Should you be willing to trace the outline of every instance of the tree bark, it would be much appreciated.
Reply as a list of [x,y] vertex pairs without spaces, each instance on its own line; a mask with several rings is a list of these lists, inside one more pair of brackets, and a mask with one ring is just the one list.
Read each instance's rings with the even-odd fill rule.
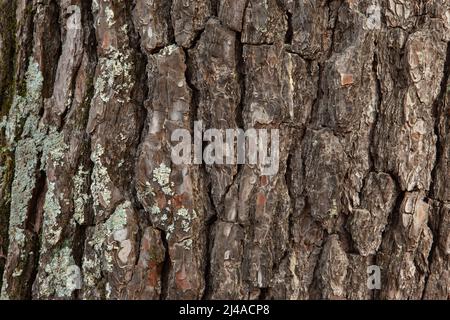
[[[446,0],[132,0],[128,1],[110,0],[0,0],[0,276],[1,298],[8,299],[450,299],[450,2]],[[248,164],[175,164],[171,161],[172,133],[177,129],[194,130],[194,122],[201,120],[206,128],[278,129],[280,133],[279,170],[274,176],[262,175],[258,167]],[[381,288],[368,287],[368,266],[381,267]]]

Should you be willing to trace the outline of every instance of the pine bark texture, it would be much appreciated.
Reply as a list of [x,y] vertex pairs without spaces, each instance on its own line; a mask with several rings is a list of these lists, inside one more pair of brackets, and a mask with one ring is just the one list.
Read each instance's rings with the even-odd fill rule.
[[[65,0],[0,0],[0,276],[1,298],[10,299],[450,299],[450,1],[444,0]],[[255,165],[175,165],[170,161],[171,133],[180,127],[193,131],[195,120],[202,120],[207,128],[271,128],[280,130],[280,168],[276,175],[263,177]],[[381,269],[381,290],[367,288],[367,266],[378,265]]]

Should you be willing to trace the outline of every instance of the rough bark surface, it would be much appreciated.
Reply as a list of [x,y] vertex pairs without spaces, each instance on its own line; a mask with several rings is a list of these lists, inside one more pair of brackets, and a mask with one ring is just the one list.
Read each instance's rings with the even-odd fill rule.
[[[446,0],[102,0],[0,0],[0,286],[2,299],[450,299],[450,2]],[[180,127],[194,132],[195,120],[202,120],[206,128],[261,128],[280,129],[280,163],[277,175],[265,176],[253,165],[175,165],[171,160],[171,134]],[[381,267],[381,289],[372,291],[367,285],[367,268],[373,264]]]

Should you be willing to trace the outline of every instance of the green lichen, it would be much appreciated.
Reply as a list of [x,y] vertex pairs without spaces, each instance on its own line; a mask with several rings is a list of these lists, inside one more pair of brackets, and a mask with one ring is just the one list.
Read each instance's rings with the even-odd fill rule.
[[102,224],[96,226],[92,239],[88,242],[90,246],[92,246],[97,256],[97,260],[103,261],[103,269],[111,273],[113,266],[113,252],[117,247],[114,238],[114,233],[123,230],[127,224],[127,213],[131,206],[130,201],[126,201],[117,207],[111,216]]
[[99,144],[97,144],[91,156],[91,160],[93,161],[94,165],[92,173],[92,177],[91,192],[93,199],[94,205],[94,209],[96,213],[102,213],[104,210],[98,208],[105,208],[110,205],[111,197],[111,193],[110,186],[113,184],[109,176],[107,168],[103,166],[101,159],[102,154],[103,155],[104,151],[103,147]]
[[186,220],[182,220],[181,225],[182,229],[184,232],[188,232],[190,229],[190,222]]
[[[111,47],[106,56],[99,59],[100,73],[95,83],[94,92],[94,100],[97,96],[105,103],[109,102],[112,95],[115,95],[117,101],[122,103],[130,100],[130,94],[125,94],[121,95],[120,93],[127,93],[131,91],[133,86],[132,77],[133,66],[130,57],[130,52],[127,51],[123,52]],[[125,100],[119,96],[125,96]],[[116,79],[120,79],[120,81],[116,81]],[[115,94],[119,92],[119,95]]]
[[153,170],[153,180],[157,182],[158,182],[158,184],[162,186],[163,185],[169,184],[171,169],[168,167],[163,163],[161,163],[161,165]]
[[91,5],[92,11],[93,13],[97,13],[99,9],[99,7],[98,0],[93,0],[92,3],[92,7]]
[[163,163],[161,163],[159,167],[155,168],[153,171],[153,181],[158,183],[162,190],[164,194],[169,195],[173,195],[173,192],[171,188],[174,184],[170,180],[171,169],[168,167]]
[[10,300],[10,298],[7,292],[5,292],[7,291],[3,289],[0,295],[0,300]]
[[5,132],[7,141],[9,145],[13,145],[18,136],[27,137],[33,136],[36,133],[39,122],[39,113],[41,106],[41,95],[43,83],[43,77],[38,63],[31,56],[26,74],[26,96],[14,95],[13,102],[9,114],[8,122],[6,123]]
[[[15,170],[14,144],[10,143],[15,141],[16,136],[20,134],[21,128],[28,113],[35,112],[39,109],[36,96],[40,96],[42,85],[42,77],[39,70],[34,63],[29,69],[24,80],[30,91],[25,98],[14,97],[16,86],[20,86],[23,82],[17,83],[14,78],[16,45],[16,22],[15,11],[16,3],[12,1],[3,1],[0,5],[0,37],[4,44],[0,46],[0,128],[0,165],[1,169],[0,192],[2,196],[0,200],[0,237],[3,239],[0,250],[7,254],[9,244],[8,239],[14,242],[16,238],[21,247],[25,242],[25,237],[22,226],[24,216],[21,211],[22,203],[20,196],[14,195],[14,202],[12,198],[13,179],[16,175]],[[8,285],[6,276],[3,272],[4,262],[0,261],[0,275],[4,275],[4,279],[0,278],[1,299],[10,299],[7,292]],[[21,192],[23,190],[28,191],[27,187],[23,184],[16,184],[15,191]],[[20,213],[19,218],[12,217],[14,222],[10,223],[10,216]],[[16,111],[12,111],[14,99],[16,103]],[[12,135],[10,122],[15,127]],[[30,177],[26,172],[22,172],[26,177]],[[28,168],[25,164],[20,168]],[[16,271],[23,272],[19,267]]]
[[192,222],[197,216],[195,210],[192,210],[192,215],[187,208],[181,208],[176,212],[175,219],[177,221],[181,220],[180,224],[181,226],[182,231],[186,232],[186,233],[190,231],[191,229]]
[[61,214],[61,207],[59,201],[58,193],[54,182],[48,182],[48,187],[43,208],[44,209],[43,230],[43,242],[42,251],[45,252],[48,245],[52,246],[59,242],[62,230],[58,220]]
[[82,266],[84,278],[83,276],[83,284],[88,287],[94,287],[97,281],[97,280],[101,278],[101,263],[98,256],[96,255],[94,256],[89,258],[85,256],[83,258]]
[[167,46],[161,50],[160,55],[165,56],[169,56],[173,54],[178,48],[178,46],[174,44],[172,45]]
[[[36,186],[36,175],[39,168],[40,159],[46,135],[40,123],[40,113],[42,101],[42,95],[43,77],[40,71],[39,64],[32,58],[30,58],[27,71],[25,77],[26,91],[21,95],[14,96],[12,105],[9,111],[9,115],[8,120],[4,128],[6,144],[13,150],[15,150],[14,173],[14,178],[11,187],[10,218],[9,219],[9,238],[14,245],[15,250],[14,253],[17,260],[13,272],[13,276],[21,276],[27,260],[32,258],[33,252],[24,250],[27,237],[25,233],[27,214],[30,205],[33,199],[33,193]],[[3,280],[2,287],[3,293],[8,286],[7,282]]]
[[110,299],[111,297],[112,290],[110,284],[108,283],[110,282],[106,283],[105,287],[106,295],[106,299]]
[[124,24],[120,29],[124,34],[128,34],[129,30],[129,26],[126,24]]
[[337,216],[338,215],[338,211],[337,204],[335,199],[333,199],[332,203],[332,207],[330,208],[329,213],[330,217],[332,217],[332,218]]
[[294,252],[289,256],[289,270],[292,276],[292,288],[294,288],[294,292],[291,295],[291,299],[295,299],[298,295],[299,290],[300,286],[300,281],[296,271],[297,267],[297,256],[296,251],[292,251]]
[[152,214],[154,215],[158,215],[161,211],[161,210],[158,206],[154,205],[156,206],[152,206],[151,211]]
[[137,190],[137,194],[138,200],[142,203],[146,203],[146,198],[150,197],[148,196],[154,197],[155,195],[155,194],[151,185],[147,180],[144,187],[138,187]]
[[38,149],[35,140],[31,138],[28,139],[20,140],[16,148],[16,159],[14,179],[13,181],[11,193],[11,210],[9,226],[10,234],[10,239],[14,239],[16,244],[20,247],[24,246],[25,238],[23,234],[25,225],[24,227],[28,205],[32,198],[32,194],[36,181],[35,171],[38,164]]
[[131,208],[131,204],[130,201],[127,201],[120,205],[119,205],[111,216],[106,222],[105,225],[110,234],[114,232],[122,229],[126,226],[127,222],[127,211]]
[[69,149],[67,145],[64,140],[64,135],[59,132],[54,131],[46,136],[43,140],[43,148],[41,165],[41,169],[45,169],[44,165],[45,166],[50,159],[54,167],[59,166],[64,166],[64,157],[67,153]]
[[36,178],[34,174],[34,170],[37,164],[38,156],[32,139],[28,139],[20,142],[16,150],[16,157],[21,161],[16,165],[15,172],[15,177],[12,185],[11,198],[11,211],[9,225],[9,238],[13,240],[16,245],[20,248],[25,245],[24,225],[27,215],[27,209],[31,200]]
[[114,14],[113,10],[109,7],[106,7],[105,10],[106,21],[107,21],[109,27],[112,27],[115,23],[114,18]]
[[189,211],[185,208],[181,208],[177,211],[177,215],[183,219],[188,219],[190,218]]
[[84,192],[85,187],[87,178],[89,174],[89,171],[85,171],[82,164],[78,169],[77,173],[73,178],[73,192],[74,212],[74,216],[73,214],[74,221],[80,225],[84,224],[85,220],[85,209],[88,204],[89,200],[89,195]]
[[178,209],[174,215],[174,222],[166,228],[166,239],[168,240],[171,236],[175,230],[176,225],[178,229],[178,225],[179,226],[181,231],[188,233],[191,231],[192,226],[192,222],[197,216],[197,214],[195,210],[191,211],[183,207],[179,209]]
[[175,229],[175,225],[173,223],[167,227],[166,234],[166,240],[169,240],[172,234]]
[[44,268],[45,273],[40,274],[39,279],[39,296],[42,298],[52,297],[61,298],[70,298],[74,290],[79,289],[81,280],[79,269],[76,265],[72,254],[72,250],[68,247],[64,247],[56,252],[51,261]]
[[182,244],[184,248],[184,249],[189,250],[193,249],[192,248],[192,243],[193,243],[192,239],[187,239],[183,241]]

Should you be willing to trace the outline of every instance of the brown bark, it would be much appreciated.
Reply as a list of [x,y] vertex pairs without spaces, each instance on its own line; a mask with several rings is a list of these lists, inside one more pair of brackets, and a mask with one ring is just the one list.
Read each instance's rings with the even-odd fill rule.
[[[450,8],[448,0],[313,0],[111,0],[17,1],[0,0],[0,297],[7,299],[442,299],[450,298]],[[198,119],[208,128],[276,129],[280,130],[279,171],[274,175],[262,175],[259,167],[247,164],[175,164],[171,161],[172,133],[177,129],[193,130]],[[381,289],[369,289],[367,267],[374,265],[381,267]]]

